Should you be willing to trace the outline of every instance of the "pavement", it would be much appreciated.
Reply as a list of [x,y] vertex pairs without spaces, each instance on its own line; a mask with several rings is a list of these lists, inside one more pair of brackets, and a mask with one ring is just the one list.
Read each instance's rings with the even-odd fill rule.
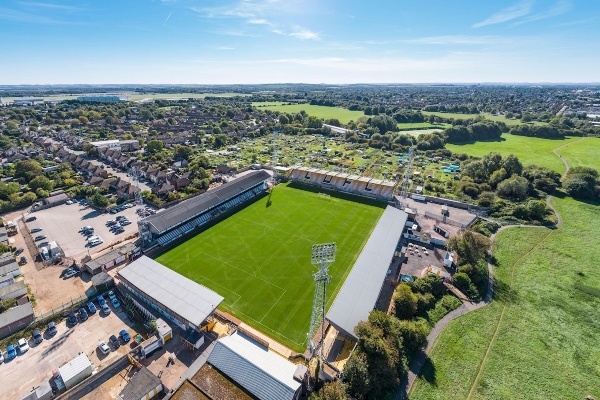
[[[42,227],[42,231],[33,235],[43,234],[48,237],[43,241],[56,241],[63,250],[66,256],[74,259],[78,262],[86,255],[92,255],[124,238],[137,232],[137,216],[135,207],[126,209],[116,214],[103,214],[94,209],[84,207],[77,203],[69,205],[65,204],[32,213],[37,219],[27,224],[29,228]],[[125,232],[115,235],[105,224],[107,220],[113,220],[119,215],[127,217],[132,223],[124,227]],[[86,247],[86,237],[77,231],[84,226],[92,226],[95,234],[105,242],[100,245],[93,247]]]
[[[87,354],[96,369],[100,369],[108,365],[120,356],[130,350],[129,345],[123,345],[115,351],[109,341],[110,335],[118,335],[120,330],[125,329],[134,337],[133,325],[123,311],[111,307],[113,311],[107,316],[101,315],[97,312],[89,317],[87,321],[80,323],[68,328],[65,320],[57,325],[58,334],[51,338],[43,331],[44,341],[35,346],[29,337],[30,350],[10,361],[0,364],[0,376],[2,376],[2,385],[0,385],[0,398],[4,400],[18,399],[35,387],[46,381],[50,380],[53,370],[67,363],[82,352]],[[105,341],[111,348],[111,352],[105,355],[97,350],[97,346],[100,341]]]

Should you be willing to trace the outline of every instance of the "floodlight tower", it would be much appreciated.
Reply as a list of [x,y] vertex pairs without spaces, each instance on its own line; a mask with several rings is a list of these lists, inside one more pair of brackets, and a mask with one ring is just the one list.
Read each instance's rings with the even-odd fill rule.
[[139,185],[140,175],[140,171],[134,165],[130,170],[130,175],[133,179],[135,183],[135,190],[134,194],[136,206],[138,217],[138,227],[139,237],[143,245],[147,244],[150,238],[150,234],[146,220],[146,211],[144,207],[143,199]]
[[274,186],[276,179],[276,171],[275,169],[277,165],[279,156],[278,142],[279,136],[279,128],[274,128],[273,131],[273,144],[272,165],[273,171],[272,178],[272,182]]
[[[324,322],[326,302],[326,289],[327,285],[331,280],[331,276],[328,275],[328,266],[335,261],[336,249],[336,243],[314,244],[312,248],[311,264],[319,266],[319,270],[312,275],[315,282],[315,294],[313,304],[310,327],[308,334],[309,345],[312,353],[320,349],[320,359],[323,355],[322,346],[324,338]],[[321,336],[316,344],[311,342],[319,326],[321,326]]]
[[[412,170],[412,165],[414,158],[414,146],[410,146],[408,157],[409,158],[407,168],[405,172],[404,179],[402,185],[400,196],[402,202],[404,202],[408,195],[408,190],[411,182],[409,182]],[[406,204],[401,204],[402,207]]]

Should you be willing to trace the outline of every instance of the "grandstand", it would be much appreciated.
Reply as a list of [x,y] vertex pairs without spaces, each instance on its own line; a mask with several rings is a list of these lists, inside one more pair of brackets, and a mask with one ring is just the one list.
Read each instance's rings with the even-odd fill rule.
[[147,218],[144,222],[146,226],[141,228],[151,234],[151,245],[157,244],[164,246],[189,233],[207,223],[221,214],[252,199],[267,189],[267,182],[270,176],[265,170],[254,171],[207,192],[182,202],[161,212]]
[[297,182],[325,189],[344,192],[356,195],[375,199],[388,201],[393,199],[393,193],[396,182],[353,175],[341,172],[330,171],[316,168],[300,167],[293,167],[288,173],[287,178],[291,181]]

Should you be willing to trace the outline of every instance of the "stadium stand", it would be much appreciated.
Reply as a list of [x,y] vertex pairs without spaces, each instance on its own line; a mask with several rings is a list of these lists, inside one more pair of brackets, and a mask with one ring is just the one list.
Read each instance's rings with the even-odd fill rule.
[[295,167],[288,172],[287,180],[331,190],[344,192],[361,196],[382,200],[393,200],[393,192],[396,182],[358,176],[341,172],[337,172],[314,168],[302,167]]
[[266,183],[270,176],[266,171],[260,170],[235,179],[214,189],[200,195],[184,201],[170,208],[151,216],[146,219],[148,229],[152,236],[152,241],[164,246],[185,235],[208,222],[217,216],[253,198],[266,190]]
[[358,339],[354,332],[355,326],[361,321],[367,321],[370,312],[374,309],[385,280],[387,272],[401,237],[408,215],[404,211],[388,206],[382,215],[335,299],[326,316],[327,320],[340,332],[351,338]]

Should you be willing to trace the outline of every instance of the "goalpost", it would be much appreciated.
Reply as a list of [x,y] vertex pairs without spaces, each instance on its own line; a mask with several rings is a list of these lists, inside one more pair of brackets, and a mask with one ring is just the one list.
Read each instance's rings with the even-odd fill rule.
[[324,193],[318,193],[318,195],[321,199],[330,200],[331,198],[332,197],[328,194]]

